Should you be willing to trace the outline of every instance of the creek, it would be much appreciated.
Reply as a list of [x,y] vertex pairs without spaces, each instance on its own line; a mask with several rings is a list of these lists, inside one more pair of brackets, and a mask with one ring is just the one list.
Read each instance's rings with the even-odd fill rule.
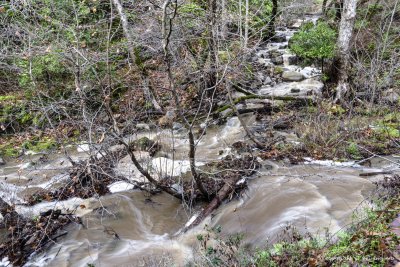
[[[362,166],[354,162],[317,161],[306,158],[303,163],[292,165],[285,161],[260,161],[262,166],[255,175],[249,178],[248,187],[238,198],[224,204],[202,223],[186,233],[178,233],[196,212],[200,211],[201,205],[190,209],[171,196],[163,193],[152,196],[142,191],[132,190],[133,186],[126,182],[116,182],[109,187],[112,193],[101,197],[86,199],[73,198],[64,201],[42,202],[31,207],[24,205],[24,197],[37,188],[49,189],[61,184],[69,177],[66,170],[70,163],[62,154],[52,154],[43,163],[40,155],[25,156],[21,162],[10,162],[0,168],[0,196],[10,203],[15,203],[16,211],[31,218],[48,209],[60,209],[65,212],[73,212],[82,218],[83,225],[69,225],[66,236],[61,238],[46,251],[32,256],[26,266],[86,266],[90,264],[97,266],[167,266],[182,266],[193,258],[198,242],[195,236],[205,232],[204,225],[221,226],[222,235],[244,233],[244,243],[252,247],[262,247],[268,238],[272,242],[288,223],[295,225],[301,232],[324,234],[326,229],[333,234],[351,222],[351,214],[357,209],[369,204],[365,200],[374,188],[373,182],[381,179],[383,175],[360,177],[360,173],[380,171],[399,171],[394,163],[398,158],[389,157],[390,161],[380,158],[371,159],[371,167]],[[314,77],[320,73],[318,69],[309,67],[304,68],[293,65],[293,57],[287,49],[288,41],[296,30],[292,27],[279,32],[283,38],[264,47],[257,52],[256,58],[266,71],[261,73],[259,94],[302,96],[321,92],[323,84]],[[163,150],[152,158],[145,152],[138,152],[139,160],[157,177],[178,176],[187,172],[189,168],[187,157],[188,142],[185,128],[174,130],[144,131],[126,138],[133,140],[143,137],[159,141]],[[237,118],[232,116],[223,126],[211,125],[197,144],[196,158],[199,166],[234,153],[229,147],[235,142],[248,140]],[[144,179],[127,156],[118,162],[116,172],[130,179]],[[284,72],[291,72],[286,81],[280,82],[266,79],[268,68],[279,63]],[[71,149],[71,155],[75,160],[88,158],[86,146]],[[244,119],[249,127],[259,128],[253,115],[247,115]],[[281,133],[289,138],[296,143],[296,136],[291,133]],[[0,266],[7,266],[4,258]],[[315,17],[309,17],[308,21],[315,21]],[[252,105],[259,104],[253,101]]]
[[[267,239],[273,240],[287,223],[294,224],[301,231],[308,231],[315,234],[323,234],[326,228],[333,234],[351,221],[351,214],[356,208],[360,208],[374,187],[373,182],[383,176],[359,177],[359,173],[392,170],[396,167],[389,161],[376,159],[372,161],[372,167],[363,167],[354,162],[315,161],[308,159],[303,164],[293,165],[284,162],[262,161],[262,167],[257,174],[252,176],[248,187],[239,198],[223,205],[215,212],[213,218],[207,218],[202,224],[187,232],[175,235],[197,210],[188,210],[176,199],[163,193],[150,197],[146,192],[130,190],[129,183],[117,182],[110,187],[114,193],[97,198],[86,199],[72,198],[68,200],[55,202],[43,202],[31,207],[16,204],[16,210],[23,215],[33,217],[41,212],[50,209],[60,209],[67,213],[73,211],[82,218],[84,226],[72,225],[67,229],[68,235],[60,240],[47,251],[33,257],[27,266],[86,266],[89,262],[99,266],[137,266],[151,264],[158,259],[167,259],[179,266],[193,258],[193,250],[198,244],[196,237],[198,233],[203,233],[205,224],[212,226],[221,225],[223,235],[239,233],[244,233],[244,241],[253,247],[262,246]],[[54,155],[47,163],[34,165],[25,163],[9,164],[1,169],[0,182],[1,196],[12,203],[22,203],[25,195],[35,188],[50,188],[61,183],[67,176],[62,172],[68,162],[62,155]],[[202,163],[217,159],[232,152],[227,147],[234,142],[246,139],[237,117],[232,117],[225,125],[211,127],[198,146],[198,161]],[[153,164],[157,174],[162,172],[178,175],[187,171],[186,151],[187,143],[184,134],[176,133],[172,136],[170,131],[166,130],[158,133],[151,132],[139,134],[171,144],[171,138],[175,139],[175,160],[161,157],[141,159],[148,164]],[[117,167],[117,171],[127,174],[136,179],[141,175],[124,158]],[[71,155],[76,159],[88,157],[85,152],[76,152]],[[33,162],[38,159],[39,154],[25,159],[24,162]],[[250,126],[254,119],[250,116],[246,118]]]

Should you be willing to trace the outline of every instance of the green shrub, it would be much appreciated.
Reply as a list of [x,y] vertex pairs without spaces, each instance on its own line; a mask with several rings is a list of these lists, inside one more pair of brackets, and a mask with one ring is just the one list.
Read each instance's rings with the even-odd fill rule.
[[355,159],[361,159],[362,157],[362,156],[357,145],[357,144],[352,142],[347,146],[346,151],[348,154],[350,158]]
[[290,45],[290,49],[298,56],[306,59],[316,59],[320,60],[329,59],[334,57],[335,49],[336,35],[336,31],[329,26],[326,22],[320,22],[316,25],[310,22],[302,26],[301,30],[292,37]]

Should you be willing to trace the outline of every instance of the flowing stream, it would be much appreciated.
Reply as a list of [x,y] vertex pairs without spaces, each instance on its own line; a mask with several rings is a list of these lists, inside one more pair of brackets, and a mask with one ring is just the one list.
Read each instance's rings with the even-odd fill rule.
[[[17,211],[27,216],[33,217],[43,211],[55,208],[65,211],[73,211],[82,218],[84,226],[70,225],[66,236],[57,240],[48,251],[33,256],[25,266],[86,266],[91,263],[97,266],[169,266],[173,265],[182,266],[194,257],[194,248],[198,243],[196,239],[197,234],[203,232],[205,223],[212,226],[221,225],[223,234],[244,233],[244,242],[253,247],[262,246],[267,239],[273,240],[282,229],[289,222],[297,226],[299,230],[322,235],[327,228],[332,234],[350,222],[352,212],[363,205],[365,199],[374,187],[373,182],[384,177],[380,175],[371,177],[359,177],[360,173],[365,172],[395,170],[396,166],[393,162],[377,158],[372,161],[372,167],[363,167],[354,162],[341,163],[329,161],[315,161],[306,158],[302,164],[292,165],[284,162],[260,161],[262,166],[249,182],[249,188],[243,192],[241,197],[223,205],[200,225],[185,233],[177,234],[197,210],[186,209],[177,199],[163,193],[151,197],[142,191],[132,190],[132,185],[125,182],[116,182],[109,187],[113,193],[98,198],[84,199],[75,198],[57,202],[43,202],[32,207],[23,206],[23,198],[33,190],[39,188],[51,188],[60,184],[67,178],[66,169],[70,163],[60,154],[50,155],[48,161],[41,163],[41,155],[26,156],[22,162],[10,162],[0,168],[0,194],[5,200],[16,204]],[[144,131],[134,136],[126,137],[133,139],[145,136],[160,141],[164,151],[151,158],[144,152],[138,154],[141,161],[156,176],[172,175],[177,176],[188,171],[187,151],[188,143],[184,128],[173,131],[165,130],[160,132]],[[269,45],[257,53],[262,64],[270,65],[272,59],[265,55],[274,50],[278,50],[278,56],[282,56],[284,70],[302,72],[305,80],[288,82],[277,84],[264,84],[258,93],[265,94],[288,95],[303,95],[320,90],[320,82],[312,77],[319,70],[312,68],[301,68],[291,64],[291,55],[287,49],[287,42],[294,30],[281,31],[287,39]],[[245,134],[237,118],[232,116],[223,126],[210,126],[199,142],[197,150],[197,160],[199,166],[234,152],[227,148],[234,142],[246,139]],[[131,179],[143,179],[127,157],[117,164],[116,171]],[[75,159],[88,157],[83,145],[71,154]],[[255,116],[245,116],[248,126],[255,126]],[[4,258],[0,266],[7,266]],[[397,157],[391,161],[400,161]],[[316,20],[313,16],[308,20]],[[170,153],[174,148],[174,156]]]
[[[262,246],[267,238],[273,240],[289,221],[301,230],[322,234],[325,228],[331,232],[335,232],[350,222],[351,214],[369,194],[374,187],[372,182],[383,177],[363,178],[358,175],[363,172],[380,171],[396,168],[390,161],[380,160],[373,161],[372,167],[363,167],[353,162],[341,163],[329,161],[306,161],[302,164],[292,165],[282,162],[262,161],[263,168],[249,180],[249,188],[245,190],[240,198],[223,205],[215,212],[213,218],[208,218],[200,225],[186,233],[175,235],[192,216],[177,199],[163,193],[151,197],[143,192],[129,189],[128,184],[119,182],[112,186],[114,193],[102,197],[83,200],[78,198],[55,202],[44,202],[31,207],[16,205],[17,211],[27,216],[32,216],[48,209],[57,208],[66,211],[76,210],[76,214],[82,217],[84,226],[72,225],[68,227],[68,235],[62,238],[47,251],[33,257],[27,266],[86,266],[89,262],[99,266],[132,266],[149,265],[158,266],[157,260],[170,260],[179,267],[193,258],[193,248],[197,244],[196,235],[204,230],[205,224],[222,226],[222,234],[245,233],[245,242],[254,247]],[[22,197],[34,188],[50,188],[65,179],[62,168],[68,162],[61,156],[54,155],[50,162],[40,165],[33,165],[25,163],[7,165],[1,169],[0,188],[2,197],[10,201],[23,203]],[[232,117],[225,126],[218,126],[208,132],[199,144],[198,156],[200,163],[216,159],[230,152],[226,147],[238,140],[243,140],[245,136],[236,117]],[[187,140],[176,133],[176,153],[174,161],[163,157],[148,159],[149,163],[159,161],[164,172],[172,172],[176,175],[187,170],[185,160]],[[116,169],[126,173],[131,173],[131,177],[138,179],[132,164],[125,163]],[[171,135],[167,131],[157,134],[148,131],[147,136],[160,139],[169,142]],[[72,156],[84,158],[85,152],[76,153]],[[25,162],[35,161],[39,156],[33,156]],[[252,118],[248,116],[247,121],[252,122]]]

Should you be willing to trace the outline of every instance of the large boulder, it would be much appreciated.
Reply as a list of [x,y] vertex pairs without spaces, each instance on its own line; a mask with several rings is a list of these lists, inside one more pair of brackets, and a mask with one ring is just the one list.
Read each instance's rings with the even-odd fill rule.
[[0,157],[0,166],[7,164],[6,163],[3,158]]
[[284,71],[282,74],[282,79],[285,81],[301,81],[305,79],[304,75],[302,73],[294,71]]

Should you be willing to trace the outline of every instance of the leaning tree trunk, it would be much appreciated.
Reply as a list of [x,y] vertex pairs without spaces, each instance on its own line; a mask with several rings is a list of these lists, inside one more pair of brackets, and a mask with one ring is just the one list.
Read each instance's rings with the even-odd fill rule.
[[142,82],[143,92],[147,99],[151,102],[153,106],[157,111],[162,112],[162,108],[158,103],[155,97],[155,95],[150,85],[148,74],[142,64],[141,60],[137,54],[135,50],[135,45],[131,34],[129,28],[128,20],[125,13],[122,5],[119,0],[112,0],[114,5],[115,6],[120,17],[124,34],[127,40],[128,49],[133,62],[136,63],[138,69],[141,77]]
[[345,0],[344,3],[341,18],[339,30],[339,34],[337,42],[337,52],[336,57],[334,61],[334,68],[336,68],[335,72],[337,76],[335,80],[337,81],[336,94],[335,102],[342,101],[345,93],[349,90],[348,77],[349,66],[350,56],[350,47],[353,31],[356,14],[357,0]]

